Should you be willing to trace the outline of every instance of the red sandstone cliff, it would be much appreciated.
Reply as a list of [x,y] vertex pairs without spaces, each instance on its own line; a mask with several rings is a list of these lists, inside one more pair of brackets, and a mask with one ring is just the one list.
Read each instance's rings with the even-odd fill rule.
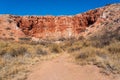
[[[1,17],[0,18],[1,23],[0,26],[1,30],[4,27],[8,28],[8,24],[11,29],[6,31],[2,30],[1,32],[2,34],[2,38],[7,38],[12,36],[13,35],[13,38],[18,37],[16,38],[26,37],[30,37],[42,39],[56,39],[63,38],[77,37],[77,39],[79,35],[84,35],[80,33],[83,33],[86,29],[87,28],[91,26],[97,26],[101,23],[102,23],[108,19],[106,18],[105,18],[103,14],[108,7],[109,9],[109,6],[104,6],[106,7],[95,9],[96,10],[91,10],[87,12],[80,14],[78,14],[74,16],[15,16],[9,15],[6,17],[5,18],[3,16]],[[8,34],[12,34],[11,36],[5,36]],[[117,5],[119,9],[120,5]],[[5,19],[3,21],[3,17]],[[0,37],[1,39],[1,34]]]
[[75,37],[81,32],[85,30],[86,28],[87,27],[95,23],[96,23],[96,22],[100,17],[100,15],[103,11],[103,9],[95,9],[97,10],[92,10],[82,14],[80,14],[73,16],[22,16],[24,17],[17,16],[13,16],[14,20],[15,20],[17,25],[25,34],[33,37],[42,38],[58,38],[63,37],[67,38],[71,37]]

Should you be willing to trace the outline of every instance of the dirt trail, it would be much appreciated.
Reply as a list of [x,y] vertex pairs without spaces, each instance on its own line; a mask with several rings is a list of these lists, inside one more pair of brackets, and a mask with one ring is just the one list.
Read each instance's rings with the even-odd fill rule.
[[89,65],[83,66],[77,65],[69,61],[67,60],[69,60],[67,55],[65,54],[63,54],[63,55],[52,60],[43,62],[42,64],[38,64],[32,68],[32,74],[31,72],[28,76],[28,79],[26,80],[113,80],[111,79],[107,76],[104,75],[98,72],[101,70],[95,66]]

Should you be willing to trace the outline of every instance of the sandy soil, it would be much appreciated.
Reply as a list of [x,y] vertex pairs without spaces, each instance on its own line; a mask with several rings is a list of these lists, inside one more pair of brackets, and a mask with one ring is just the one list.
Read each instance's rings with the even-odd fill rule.
[[74,63],[70,62],[67,54],[65,54],[61,55],[61,56],[51,60],[42,62],[42,63],[35,65],[31,68],[31,72],[28,76],[27,80],[113,80],[115,79],[111,79],[110,76],[105,76],[104,74],[100,73],[100,69],[95,66],[91,65],[81,66]]

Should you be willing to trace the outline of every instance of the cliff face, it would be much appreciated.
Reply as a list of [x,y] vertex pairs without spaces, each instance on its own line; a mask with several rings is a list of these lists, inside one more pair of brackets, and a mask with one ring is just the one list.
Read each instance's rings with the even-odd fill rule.
[[[89,34],[90,33],[95,32],[91,29],[87,29],[90,27],[96,27],[100,25],[102,23],[106,22],[108,18],[107,16],[109,16],[108,14],[104,14],[107,9],[112,9],[115,13],[114,14],[120,15],[118,14],[117,14],[119,10],[115,12],[115,10],[115,9],[120,7],[120,5],[114,5],[112,6],[107,6],[93,10],[91,10],[87,12],[80,14],[78,14],[74,16],[22,16],[4,15],[0,16],[0,32],[1,30],[0,38],[12,38],[16,40],[16,39],[25,37],[29,37],[37,39],[53,39],[68,38],[73,37],[77,38],[81,35]],[[114,9],[111,8],[114,6],[116,6],[116,8]],[[110,11],[109,15],[111,13]],[[87,31],[88,30],[90,31]]]
[[13,18],[17,25],[25,34],[26,35],[38,38],[46,39],[47,38],[63,38],[76,37],[82,32],[89,26],[96,23],[100,17],[100,15],[103,11],[103,9],[95,9],[97,10],[92,10],[82,14],[80,14],[73,16],[22,16],[24,17],[18,16],[14,16],[10,17]]

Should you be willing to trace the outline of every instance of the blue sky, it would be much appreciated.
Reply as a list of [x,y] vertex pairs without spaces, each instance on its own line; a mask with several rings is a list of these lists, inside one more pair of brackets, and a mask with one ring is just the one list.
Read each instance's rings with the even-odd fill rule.
[[0,0],[0,14],[7,14],[22,15],[56,15],[54,16],[61,15],[72,15],[87,11],[88,10],[104,6],[105,5],[111,3],[116,3],[120,2],[120,0]]

